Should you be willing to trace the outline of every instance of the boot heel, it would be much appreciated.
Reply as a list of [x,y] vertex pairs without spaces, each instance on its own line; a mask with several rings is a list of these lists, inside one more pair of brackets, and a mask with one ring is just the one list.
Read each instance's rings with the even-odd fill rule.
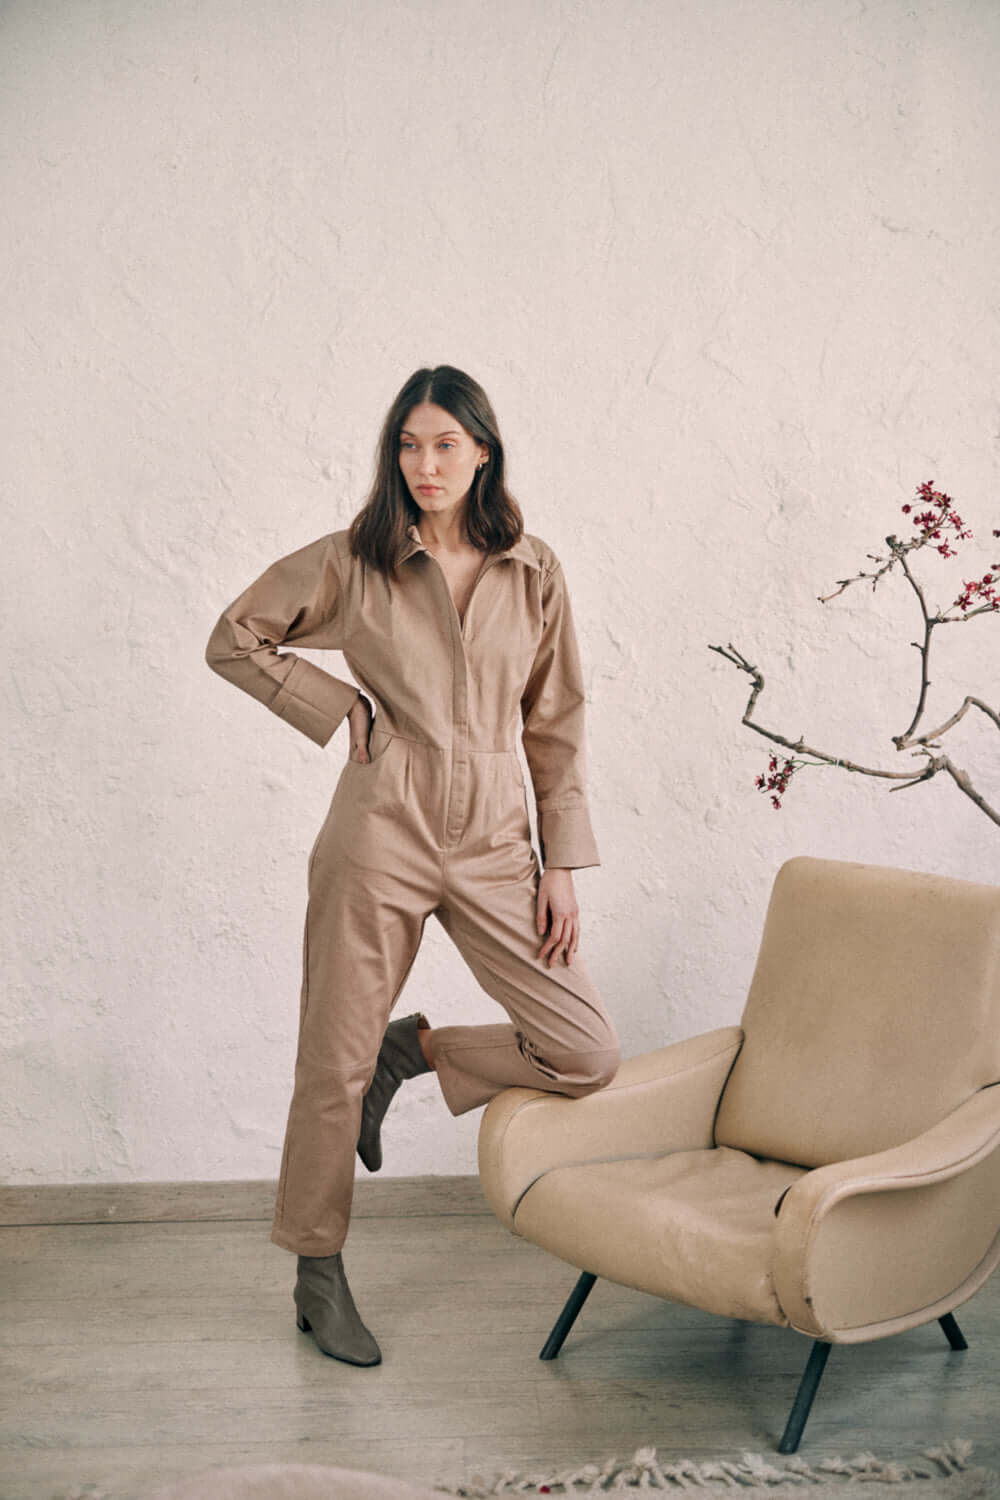
[[311,1325],[304,1314],[298,1313],[296,1320],[297,1328],[301,1331],[307,1333],[311,1332]]

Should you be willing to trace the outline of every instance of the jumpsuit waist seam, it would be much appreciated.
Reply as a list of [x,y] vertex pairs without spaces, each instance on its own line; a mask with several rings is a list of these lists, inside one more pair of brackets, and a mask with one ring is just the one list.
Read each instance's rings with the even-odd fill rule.
[[[480,748],[470,745],[464,741],[442,744],[432,741],[419,739],[414,736],[407,735],[381,728],[380,732],[390,737],[408,742],[443,751],[454,750],[459,742],[466,753],[474,755],[493,755],[508,754],[516,751],[516,744]],[[379,730],[377,719],[372,726],[373,730]]]

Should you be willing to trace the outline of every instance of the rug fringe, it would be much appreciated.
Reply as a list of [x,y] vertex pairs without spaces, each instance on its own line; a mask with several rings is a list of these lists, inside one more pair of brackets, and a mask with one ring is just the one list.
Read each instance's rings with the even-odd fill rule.
[[486,1500],[505,1495],[602,1495],[634,1490],[652,1491],[705,1489],[719,1491],[753,1488],[871,1483],[904,1484],[946,1479],[965,1474],[983,1477],[982,1494],[989,1492],[996,1477],[968,1467],[974,1445],[958,1437],[948,1443],[930,1447],[908,1464],[895,1460],[882,1460],[867,1451],[847,1460],[837,1458],[817,1460],[813,1466],[795,1455],[779,1463],[758,1454],[744,1452],[738,1460],[658,1460],[655,1447],[640,1447],[627,1462],[611,1458],[600,1464],[593,1462],[548,1473],[523,1474],[509,1469],[490,1481],[477,1476],[459,1487],[438,1487],[442,1492],[468,1500]]

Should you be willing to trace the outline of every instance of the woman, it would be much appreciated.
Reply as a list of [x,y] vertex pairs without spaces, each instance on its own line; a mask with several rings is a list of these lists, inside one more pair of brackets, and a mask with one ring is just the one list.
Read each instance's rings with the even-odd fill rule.
[[[355,1149],[370,1172],[381,1166],[380,1128],[390,1102],[402,1081],[433,1069],[452,1114],[473,1109],[514,1084],[580,1097],[611,1081],[620,1059],[615,1031],[577,951],[580,926],[571,870],[600,863],[588,813],[584,776],[584,693],[569,600],[559,561],[542,539],[524,533],[521,512],[504,485],[504,452],[492,407],[478,383],[452,366],[419,369],[400,390],[382,426],[375,480],[365,506],[351,524],[278,560],[222,613],[207,646],[208,665],[323,747],[346,715],[351,748],[309,859],[298,1050],[272,1233],[274,1243],[297,1254],[296,1319],[327,1354],[352,1364],[377,1365],[381,1352],[354,1305],[341,1260],[351,1206]],[[431,1028],[422,1013],[389,1022],[431,913],[440,921],[483,988],[506,1010],[507,1024]],[[363,692],[282,646],[340,649]],[[534,789],[544,874],[531,845],[525,786],[515,746],[519,729]]]

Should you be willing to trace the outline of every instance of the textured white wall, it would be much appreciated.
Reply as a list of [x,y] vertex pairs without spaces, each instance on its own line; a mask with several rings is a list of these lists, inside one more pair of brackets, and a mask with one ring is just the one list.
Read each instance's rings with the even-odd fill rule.
[[[769,673],[764,718],[838,749],[892,763],[888,735],[905,727],[915,669],[913,608],[898,584],[822,607],[815,594],[865,561],[919,480],[936,478],[980,533],[997,525],[999,9],[991,0],[579,0],[413,0],[408,4],[338,0],[7,0],[2,25],[5,357],[12,379],[5,412],[5,914],[3,1176],[12,1183],[276,1176],[292,1071],[306,858],[347,748],[343,727],[324,753],[207,671],[201,653],[216,615],[271,559],[349,521],[364,498],[378,425],[396,388],[418,363],[455,362],[481,379],[496,405],[528,527],[554,545],[570,580],[588,686],[591,795],[603,865],[577,875],[586,956],[631,1052],[738,1018],[773,872],[799,851],[1000,880],[1000,834],[947,782],[897,794],[829,771],[801,779],[778,814],[752,788],[767,748],[739,726],[746,686],[706,645],[732,638]],[[386,1173],[472,1171],[477,1116],[451,1121],[429,1078],[410,1085],[393,1118]],[[499,1017],[433,922],[402,1001],[441,1022]],[[944,713],[968,690],[1000,698],[1000,622],[952,629],[934,671],[934,705]],[[954,747],[1000,795],[996,738],[970,722]],[[963,564],[936,562],[934,595],[950,597]]]

